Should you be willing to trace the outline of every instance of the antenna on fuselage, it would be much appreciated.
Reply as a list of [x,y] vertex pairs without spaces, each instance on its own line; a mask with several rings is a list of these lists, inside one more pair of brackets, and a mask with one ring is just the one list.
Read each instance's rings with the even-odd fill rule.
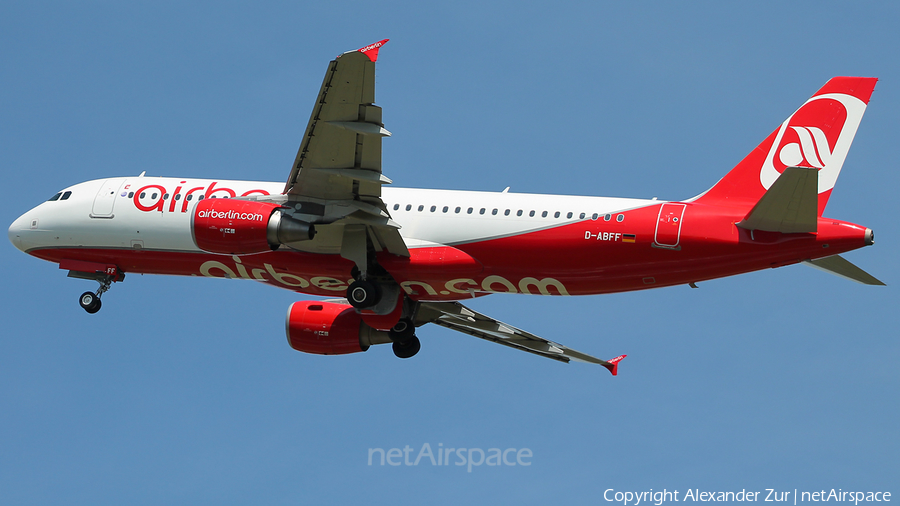
[[508,186],[500,193],[508,193],[508,192],[510,189],[510,187]]
[[146,172],[147,171],[142,171],[139,175],[138,177],[144,177],[144,176]]

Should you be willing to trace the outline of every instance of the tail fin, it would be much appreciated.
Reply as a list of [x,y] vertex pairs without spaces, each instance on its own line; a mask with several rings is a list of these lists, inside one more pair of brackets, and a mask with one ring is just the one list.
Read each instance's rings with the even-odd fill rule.
[[755,205],[772,184],[787,167],[806,167],[818,169],[818,216],[822,215],[876,83],[877,78],[847,77],[835,77],[830,80],[724,177],[710,189],[696,198],[693,202],[749,208]]

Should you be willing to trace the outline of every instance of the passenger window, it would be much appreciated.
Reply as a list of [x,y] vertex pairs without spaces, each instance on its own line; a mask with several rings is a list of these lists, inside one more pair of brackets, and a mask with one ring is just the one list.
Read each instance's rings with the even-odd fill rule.
[[622,222],[624,219],[624,215],[622,214],[618,214],[616,219],[618,223],[619,222]]
[[393,209],[394,211],[399,210],[400,205],[398,204],[394,204]]
[[169,194],[167,193],[165,193],[163,197],[163,200],[167,200],[169,198]]
[[496,208],[492,210],[492,215],[497,215],[498,213],[498,208],[497,210]]
[[424,206],[423,205],[419,205],[417,209],[420,212],[424,210]]
[[191,201],[193,196],[192,194],[188,194],[186,198],[187,201]]
[[406,205],[405,209],[406,211],[410,211],[412,207],[412,206],[408,204],[409,205]]
[[432,213],[436,211],[436,206],[431,206],[430,211],[431,213],[432,211]]
[[506,209],[504,212],[505,217],[506,216],[509,216],[510,212],[510,209]]
[[156,199],[158,195],[158,194],[154,192],[151,196],[151,199]]
[[479,214],[484,215],[486,211],[486,209],[485,208],[481,208],[479,212]]
[[534,217],[535,213],[534,209],[533,211],[532,209],[529,214],[530,217]]
[[556,213],[555,211],[554,218],[558,218],[560,217],[560,213],[558,210]]
[[49,199],[47,200],[50,201],[58,201],[62,194],[62,192],[60,192],[56,194]]
[[591,219],[593,220],[597,220],[599,217],[598,213],[595,213],[593,214]]
[[133,198],[134,194],[134,192],[129,192],[127,198]]
[[583,211],[582,213],[580,213],[579,219],[584,219],[586,215]]
[[60,200],[66,200],[71,196],[72,192],[71,191],[67,191],[63,193]]
[[522,216],[523,212],[523,210],[518,210],[517,212],[517,216]]
[[573,217],[573,213],[572,212],[568,212],[567,215],[567,219],[571,219]]
[[460,207],[456,207],[455,209],[455,213],[460,213],[461,209]]
[[448,206],[444,206],[442,210],[443,213],[447,213],[449,209]]
[[542,212],[542,217],[546,218],[548,214],[547,210]]
[[611,214],[606,214],[604,217],[604,221],[609,221],[611,218]]
[[176,201],[181,199],[182,194],[176,194],[174,197]]
[[205,197],[205,195],[201,195],[203,194],[199,195],[198,200],[199,201],[204,199]]
[[470,206],[467,210],[467,214],[472,214],[474,209],[471,207]]

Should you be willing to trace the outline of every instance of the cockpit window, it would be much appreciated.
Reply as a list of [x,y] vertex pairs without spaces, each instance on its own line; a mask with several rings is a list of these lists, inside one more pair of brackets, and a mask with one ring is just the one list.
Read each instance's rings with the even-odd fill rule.
[[56,201],[61,197],[62,193],[63,192],[58,192],[60,193],[57,193],[49,199],[47,200],[50,201]]
[[66,200],[71,196],[72,192],[71,191],[67,191],[63,193],[60,199],[61,200]]

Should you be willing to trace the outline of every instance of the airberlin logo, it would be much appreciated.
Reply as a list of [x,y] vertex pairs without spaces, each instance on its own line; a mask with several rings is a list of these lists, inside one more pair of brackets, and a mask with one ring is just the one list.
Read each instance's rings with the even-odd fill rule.
[[361,49],[358,51],[364,53],[373,49],[379,48],[383,46],[385,44],[382,42],[379,42],[372,44]]
[[224,212],[213,210],[204,210],[197,213],[197,217],[204,218],[238,220],[253,221],[264,221],[264,215],[257,213],[238,213],[231,210]]
[[846,94],[832,93],[813,97],[809,100],[781,125],[761,169],[760,182],[767,190],[787,167],[795,166],[814,167],[819,169],[818,193],[822,193],[833,188],[865,110],[866,104],[857,98]]
[[[127,194],[132,200],[135,207],[139,210],[145,212],[152,212],[187,213],[189,205],[205,199],[214,198],[234,198],[238,196],[243,197],[253,195],[269,195],[270,193],[263,189],[253,189],[245,191],[239,195],[234,189],[227,187],[217,187],[218,182],[214,181],[207,185],[190,187],[189,181],[182,181],[171,191],[160,184],[149,184]],[[129,185],[123,189],[130,191]]]
[[779,159],[785,167],[800,165],[804,163],[817,168],[824,168],[833,155],[827,138],[822,130],[816,127],[800,127],[792,126],[791,128],[797,135],[799,142],[793,142],[783,145],[779,154]]
[[[410,280],[399,283],[407,294],[423,296],[458,298],[462,295],[472,296],[475,292],[496,293],[516,293],[566,296],[570,294],[564,285],[556,279],[527,277],[521,279],[516,283],[498,275],[491,275],[479,280],[465,278],[451,279],[436,287],[427,282]],[[267,282],[298,290],[317,289],[325,292],[346,292],[352,279],[346,281],[328,276],[319,276],[307,278],[288,272],[277,271],[270,263],[263,263],[261,267],[257,265],[245,265],[239,256],[231,256],[233,263],[229,264],[215,260],[207,261],[201,264],[199,271],[201,275],[212,278],[243,279]]]

